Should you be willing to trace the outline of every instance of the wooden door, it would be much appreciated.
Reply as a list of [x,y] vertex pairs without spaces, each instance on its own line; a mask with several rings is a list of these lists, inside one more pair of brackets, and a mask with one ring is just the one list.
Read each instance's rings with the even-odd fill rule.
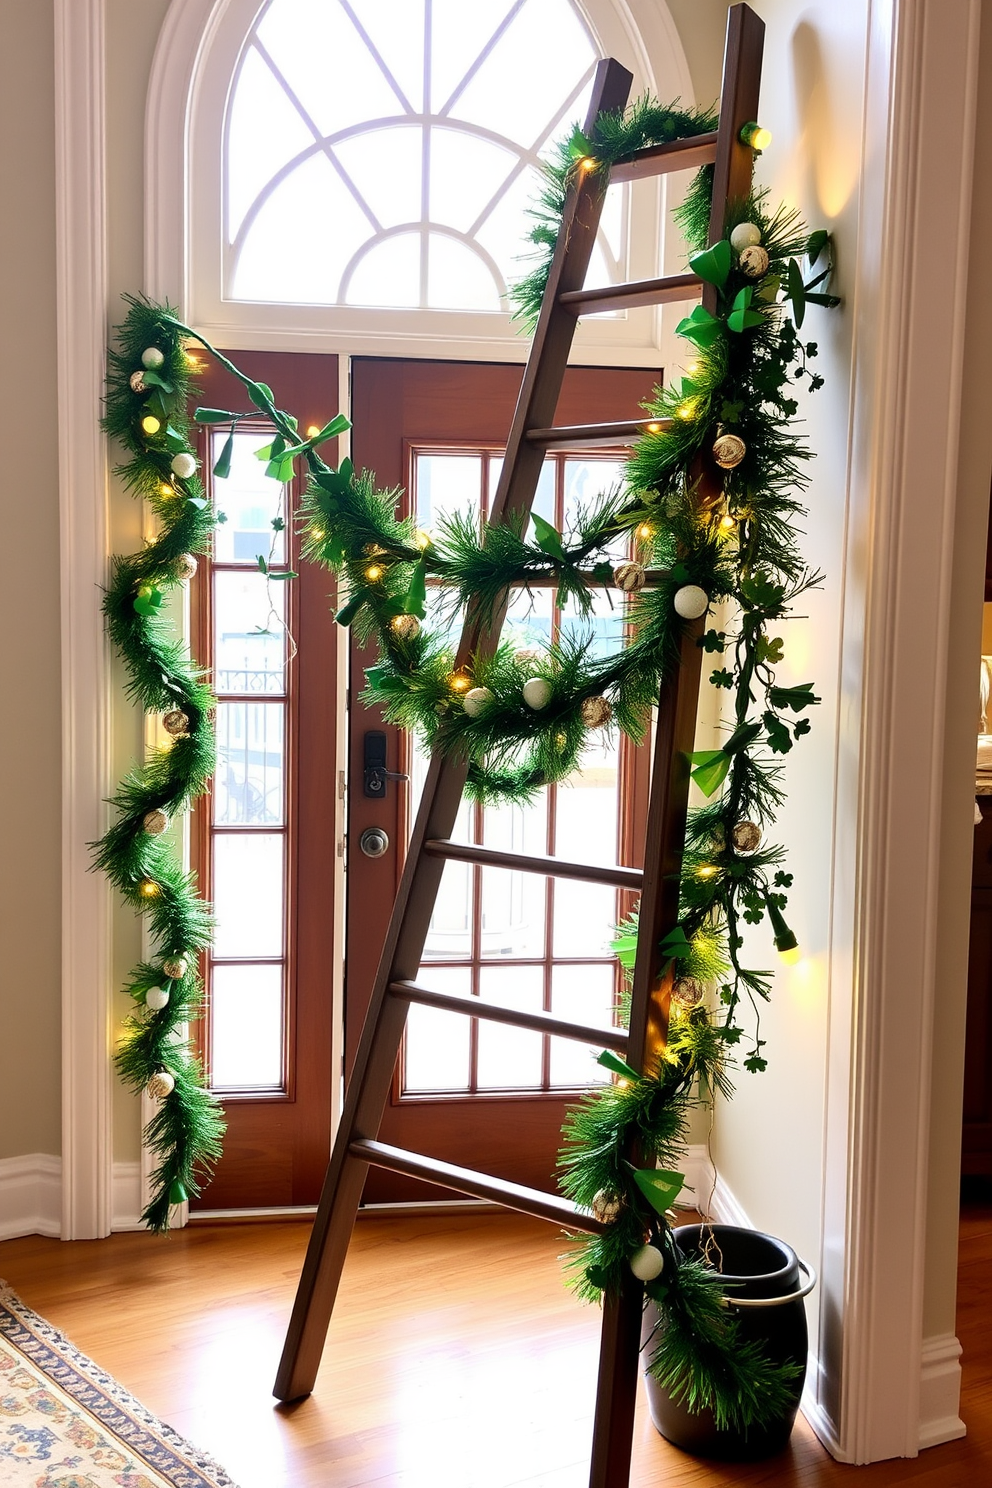
[[[557,1048],[567,1042],[414,1008],[380,1133],[384,1141],[536,1187],[551,1187],[565,1104],[600,1073],[587,1051]],[[592,1023],[607,1019],[617,990],[606,927],[629,907],[614,896],[587,917],[582,905],[605,893],[598,887],[550,885],[546,879],[449,864],[421,973],[426,984],[580,1014]],[[375,470],[380,487],[404,487],[408,508],[429,524],[440,509],[477,500],[486,509],[523,374],[521,366],[360,359],[353,364],[353,454],[356,464]],[[353,647],[351,667],[350,781],[345,1041],[347,1077],[355,1054],[399,877],[422,764],[410,741],[356,702],[371,655]],[[591,787],[597,767],[606,772],[608,792],[592,788],[586,799],[597,804],[584,829],[567,791],[550,789],[534,812],[491,812],[464,806],[459,829],[478,840],[571,858],[640,864],[648,759],[623,741],[617,753],[583,774],[582,786]],[[661,375],[651,370],[572,368],[567,375],[556,422],[572,424],[633,418]],[[607,485],[615,477],[620,453],[568,455],[549,457],[536,508],[560,525],[577,474],[588,483],[600,470]],[[364,741],[368,729],[386,733],[388,770],[414,778],[389,784],[385,799],[369,799],[362,790]],[[420,1200],[444,1192],[374,1168],[365,1186],[365,1202]],[[370,859],[361,849],[362,834],[379,827],[390,841],[387,852]],[[538,628],[543,634],[568,621],[539,596]]]
[[[192,588],[194,655],[210,668],[218,700],[218,766],[211,795],[196,806],[192,859],[206,897],[214,902],[218,921],[214,948],[203,958],[207,1007],[197,1031],[210,1082],[224,1104],[228,1125],[223,1157],[192,1211],[306,1205],[318,1199],[330,1148],[335,1006],[335,965],[343,951],[335,936],[336,869],[341,842],[339,787],[343,762],[335,757],[339,678],[334,582],[323,570],[299,563],[294,511],[299,501],[299,479],[286,489],[268,479],[252,452],[272,437],[260,416],[239,425],[231,477],[221,481],[210,473],[229,430],[201,431],[201,452],[208,491],[226,520],[217,527],[214,562],[203,561]],[[338,411],[338,363],[334,356],[235,352],[231,356],[246,373],[273,386],[278,403],[298,416],[301,429],[322,425]],[[196,399],[205,406],[241,411],[251,406],[236,380],[210,361],[200,381]],[[265,579],[257,566],[261,554],[276,576],[295,569],[299,577]]]

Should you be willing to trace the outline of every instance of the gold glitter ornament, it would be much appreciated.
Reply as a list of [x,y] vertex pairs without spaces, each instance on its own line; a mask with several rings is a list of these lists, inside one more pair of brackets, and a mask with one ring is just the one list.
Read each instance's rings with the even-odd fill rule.
[[605,1190],[600,1190],[595,1195],[590,1206],[594,1217],[602,1223],[607,1224],[611,1223],[617,1219],[621,1211],[622,1206],[619,1199]]
[[646,575],[644,565],[634,561],[630,561],[615,567],[613,576],[615,584],[622,592],[631,593],[639,590],[645,585]]
[[612,706],[604,696],[593,696],[583,700],[580,706],[580,717],[587,728],[598,728],[603,727],[611,721],[613,711]]
[[673,999],[686,1008],[692,1008],[700,1003],[704,994],[704,988],[702,983],[699,979],[692,977],[677,978],[673,985],[672,992]]
[[175,577],[181,581],[189,581],[194,577],[198,569],[197,558],[193,555],[185,552],[176,561],[174,567]]
[[164,976],[171,980],[179,980],[185,976],[187,969],[187,963],[184,957],[175,957],[163,960],[162,971]]
[[136,394],[143,394],[147,389],[144,378],[143,371],[139,369],[133,372],[129,378],[129,385],[132,392]]
[[162,724],[164,729],[171,737],[185,737],[189,733],[190,718],[180,709],[169,710],[163,717]]
[[412,640],[419,635],[421,627],[418,617],[412,614],[405,613],[394,616],[390,623],[390,628],[399,640],[404,641]]
[[143,818],[143,829],[149,836],[158,836],[165,832],[169,825],[169,817],[162,809],[154,809],[147,812]]
[[745,443],[739,436],[731,434],[724,434],[716,439],[712,447],[712,454],[717,464],[724,469],[733,469],[741,463],[747,452]]
[[753,245],[746,248],[741,254],[739,260],[739,267],[749,278],[760,279],[768,272],[770,261],[769,254],[762,245]]
[[762,835],[760,827],[752,821],[746,820],[735,825],[731,834],[734,847],[740,853],[753,853],[760,844]]

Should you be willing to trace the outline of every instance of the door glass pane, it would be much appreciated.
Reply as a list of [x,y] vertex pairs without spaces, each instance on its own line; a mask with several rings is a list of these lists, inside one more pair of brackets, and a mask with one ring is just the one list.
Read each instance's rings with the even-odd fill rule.
[[261,572],[215,572],[215,674],[217,690],[221,692],[278,693],[285,689],[285,633],[283,628],[286,583],[267,584]]
[[[541,1083],[543,1036],[535,1032],[480,1020],[478,1030],[478,1089],[539,1088]],[[542,1005],[544,977],[543,967],[508,967],[486,966],[480,971],[480,995],[483,1000],[501,1003],[523,1011],[540,1012]]]
[[216,921],[214,955],[219,958],[280,957],[283,952],[284,918],[284,836],[279,833],[219,833],[214,840],[213,890]]
[[[274,531],[271,524],[276,517],[284,517],[284,486],[265,475],[266,464],[255,457],[254,452],[271,442],[272,434],[261,432],[235,432],[230,475],[215,484],[216,501],[228,519],[214,528],[214,560],[218,563],[245,563],[256,567],[259,555],[274,564],[285,563],[285,533]],[[222,428],[211,431],[212,466],[216,461],[228,437],[228,430]]]
[[[572,1020],[606,1028],[614,1026],[614,970],[612,965],[588,965],[584,966],[555,966],[552,972],[552,1009],[555,1014]],[[553,1087],[577,1087],[610,1081],[609,1073],[596,1063],[600,1049],[562,1038],[551,1038],[551,1083]]]
[[213,795],[215,823],[222,825],[282,825],[285,820],[284,728],[285,705],[280,703],[221,702],[217,709],[217,742],[218,756]]
[[418,520],[424,529],[435,529],[444,518],[457,512],[466,515],[479,512],[481,500],[482,460],[480,455],[420,454],[416,460],[416,496]]
[[278,965],[214,966],[211,996],[211,1085],[213,1089],[279,1089],[283,1082],[282,1055],[284,1036],[283,966]]
[[436,959],[460,959],[470,957],[472,948],[473,890],[473,868],[467,864],[450,861],[445,864],[423,954],[425,963]]
[[557,792],[555,855],[574,861],[612,864],[617,863],[619,746],[616,736],[611,737],[603,731],[590,731],[591,738],[584,752],[581,770],[574,772]]
[[[466,1091],[469,1087],[469,1064],[471,1020],[465,1016],[410,1004],[405,1034],[404,1091],[416,1093],[439,1091]],[[424,983],[439,991],[466,994],[470,993],[470,972],[468,968],[435,968],[423,976]]]
[[[543,958],[545,935],[546,879],[539,875],[508,870],[487,868],[482,871],[482,918],[481,957]],[[547,840],[547,792],[543,793],[527,807],[511,804],[486,808],[484,815],[484,841],[487,846],[501,850],[536,855],[545,855]]]

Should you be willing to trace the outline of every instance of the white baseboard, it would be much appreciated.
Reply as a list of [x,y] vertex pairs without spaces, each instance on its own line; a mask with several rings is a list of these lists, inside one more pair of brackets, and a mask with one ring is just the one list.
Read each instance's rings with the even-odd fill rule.
[[966,1426],[958,1415],[961,1388],[960,1343],[954,1334],[942,1334],[923,1339],[919,1425],[919,1448],[923,1449],[966,1436]]
[[141,1161],[127,1162],[114,1162],[112,1173],[112,1232],[143,1230],[148,1228],[142,1220]]
[[723,1179],[714,1169],[705,1144],[692,1144],[685,1149],[684,1167],[686,1184],[676,1203],[676,1208],[694,1208],[716,1222],[750,1229],[754,1227],[743,1208]]
[[60,1158],[49,1154],[36,1153],[0,1160],[0,1241],[26,1235],[40,1235],[58,1238],[61,1232],[61,1213],[62,1203]]

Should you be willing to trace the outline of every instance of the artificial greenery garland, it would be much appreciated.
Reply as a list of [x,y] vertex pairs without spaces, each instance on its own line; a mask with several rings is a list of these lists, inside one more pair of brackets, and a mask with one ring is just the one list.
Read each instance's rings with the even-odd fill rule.
[[136,555],[115,558],[104,605],[108,631],[126,667],[128,695],[146,712],[161,713],[172,745],[157,749],[123,781],[113,800],[117,819],[95,848],[95,859],[130,906],[146,912],[156,953],[131,971],[125,989],[135,1001],[117,1053],[117,1067],[126,1084],[136,1091],[147,1089],[160,1103],[143,1136],[158,1159],[151,1198],[142,1216],[154,1231],[168,1228],[170,1206],[198,1192],[198,1172],[218,1156],[224,1124],[220,1108],[204,1086],[202,1072],[182,1031],[200,1006],[199,952],[210,942],[210,916],[168,833],[169,824],[206,789],[215,761],[211,692],[189,660],[164,611],[165,597],[196,572],[195,554],[208,552],[214,520],[197,474],[187,418],[190,366],[182,338],[167,312],[133,298],[109,360],[104,429],[122,444],[129,458],[116,469],[129,491],[147,501],[159,523],[159,535]]
[[[635,445],[621,490],[607,494],[564,535],[536,516],[531,536],[519,518],[479,531],[456,516],[428,534],[396,515],[397,491],[377,491],[372,474],[325,464],[315,447],[345,426],[341,418],[307,441],[263,384],[255,383],[221,357],[277,432],[265,455],[270,475],[285,482],[302,456],[310,473],[303,506],[303,554],[345,574],[349,593],[338,619],[380,644],[366,694],[396,723],[419,729],[427,746],[469,758],[469,790],[483,800],[527,800],[541,785],[568,779],[592,730],[615,722],[636,739],[643,731],[661,679],[675,662],[685,618],[729,598],[738,612],[735,633],[708,628],[701,643],[715,661],[709,681],[734,697],[734,723],[722,748],[693,755],[694,778],[713,803],[690,813],[683,867],[681,917],[662,947],[675,976],[675,1012],[668,1046],[654,1070],[638,1072],[605,1055],[626,1083],[595,1092],[569,1116],[563,1165],[565,1191],[611,1220],[606,1231],[583,1242],[572,1269],[583,1296],[615,1290],[634,1252],[650,1251],[665,1268],[648,1279],[649,1290],[665,1307],[666,1323],[650,1367],[692,1408],[712,1407],[720,1424],[756,1425],[781,1413],[792,1375],[741,1344],[705,1268],[677,1257],[664,1213],[682,1182],[673,1170],[632,1169],[622,1156],[637,1138],[646,1161],[674,1162],[686,1111],[704,1092],[726,1088],[725,1055],[742,1036],[738,1004],[767,998],[771,976],[740,965],[741,924],[769,917],[779,951],[796,946],[782,915],[791,878],[781,869],[782,849],[762,844],[762,833],[783,798],[778,757],[809,729],[804,711],[817,703],[811,684],[779,688],[774,677],[783,642],[770,631],[819,577],[801,562],[794,535],[809,452],[794,431],[790,381],[806,377],[817,347],[798,338],[807,302],[835,303],[819,286],[830,267],[805,282],[800,260],[813,266],[828,247],[825,233],[807,234],[793,212],[768,213],[761,194],[732,207],[723,240],[708,248],[709,174],[700,171],[680,215],[695,272],[716,289],[716,313],[699,307],[678,327],[695,352],[688,376],[659,394],[647,413],[659,426]],[[429,582],[455,611],[471,602],[480,617],[497,613],[508,589],[552,581],[581,612],[604,585],[627,593],[627,642],[615,656],[596,656],[589,640],[562,639],[537,655],[505,645],[454,670],[448,624],[427,625]],[[155,498],[156,447],[135,433],[138,410],[120,382],[150,329],[170,337],[170,382],[182,336],[196,336],[165,308],[134,303],[108,408],[145,474],[130,483]],[[575,169],[586,169],[598,141],[617,160],[654,137],[646,124],[675,114],[646,103],[606,121],[591,142],[573,133],[544,211],[552,214]],[[122,847],[135,847],[138,799],[128,796],[125,829],[102,853],[117,882],[129,884]],[[153,605],[154,563],[121,581],[119,607]],[[132,1049],[166,1057],[154,1020],[141,1019],[121,1058],[126,1072]],[[720,983],[723,1012],[716,1022],[699,1005],[703,981]],[[662,139],[712,128],[712,118],[683,116]],[[630,537],[636,558],[616,567],[609,553],[618,536]],[[246,413],[205,409],[196,414],[203,423],[233,425]],[[758,1024],[745,1068],[765,1067]],[[193,1096],[179,1083],[164,1105],[185,1109]],[[163,706],[153,689],[138,694],[146,705]],[[633,930],[620,939],[621,955],[632,953]],[[554,221],[546,217],[542,241],[551,247]]]

